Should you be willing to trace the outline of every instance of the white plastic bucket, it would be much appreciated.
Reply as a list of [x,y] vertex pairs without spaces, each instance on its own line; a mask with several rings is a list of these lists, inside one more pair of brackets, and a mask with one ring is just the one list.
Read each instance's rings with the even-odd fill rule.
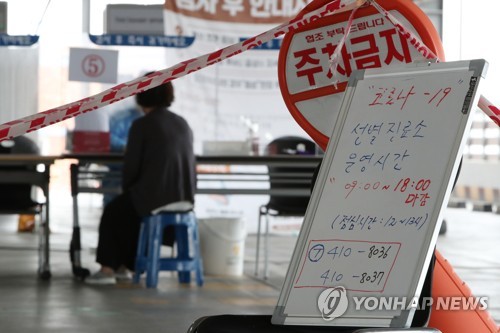
[[244,247],[246,233],[244,221],[240,218],[214,217],[216,218],[206,218],[198,219],[199,224],[200,242],[201,251],[203,262],[204,273],[208,275],[216,275],[239,276],[243,275]]

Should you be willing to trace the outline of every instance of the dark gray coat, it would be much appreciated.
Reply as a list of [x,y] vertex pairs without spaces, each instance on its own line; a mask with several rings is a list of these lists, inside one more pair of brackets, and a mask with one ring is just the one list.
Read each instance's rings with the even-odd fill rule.
[[170,203],[180,201],[188,201],[194,203],[196,184],[195,157],[193,151],[193,136],[192,131],[185,119],[164,108],[159,108],[134,121],[130,129],[124,160],[123,179],[123,191],[130,191],[134,207],[140,215],[148,215],[152,210]]

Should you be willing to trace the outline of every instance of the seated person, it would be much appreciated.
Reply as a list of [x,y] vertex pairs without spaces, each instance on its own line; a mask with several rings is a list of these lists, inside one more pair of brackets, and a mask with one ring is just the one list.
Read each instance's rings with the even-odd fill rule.
[[[145,116],[135,120],[131,127],[124,157],[122,186],[123,192],[106,205],[101,218],[96,260],[101,266],[100,270],[85,280],[88,284],[114,284],[118,278],[123,278],[128,275],[126,270],[133,270],[135,266],[135,259],[141,220],[143,216],[150,215],[152,211],[166,205],[184,203],[193,206],[196,186],[195,157],[193,150],[193,133],[186,120],[168,109],[174,99],[173,85],[169,82],[136,95],[137,104],[142,108]],[[174,242],[174,230],[166,228],[166,244],[172,246]]]

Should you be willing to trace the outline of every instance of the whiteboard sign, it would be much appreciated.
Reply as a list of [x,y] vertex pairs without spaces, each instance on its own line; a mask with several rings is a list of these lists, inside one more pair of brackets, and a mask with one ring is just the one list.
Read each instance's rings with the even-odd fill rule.
[[[437,238],[441,221],[441,213],[446,204],[452,188],[450,180],[456,173],[471,121],[471,110],[485,65],[485,60],[476,60],[435,64],[423,63],[409,67],[377,69],[354,72],[350,79],[306,214],[305,219],[273,318],[275,324],[348,326],[359,327],[406,327],[410,325],[415,309],[410,303],[420,293]],[[372,299],[370,303],[362,303],[363,297]]]
[[108,83],[117,83],[118,67],[118,51],[114,50],[104,50],[80,48],[70,48],[69,75],[69,80],[72,81],[93,82]]

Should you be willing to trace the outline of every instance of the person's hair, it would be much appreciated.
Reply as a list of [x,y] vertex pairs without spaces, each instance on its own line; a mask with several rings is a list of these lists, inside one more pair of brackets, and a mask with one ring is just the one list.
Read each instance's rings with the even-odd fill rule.
[[[172,83],[169,80],[169,82],[148,90],[141,92],[136,95],[136,101],[139,106],[144,107],[169,107],[174,100],[174,91]],[[146,76],[151,74],[155,72],[149,72]]]

